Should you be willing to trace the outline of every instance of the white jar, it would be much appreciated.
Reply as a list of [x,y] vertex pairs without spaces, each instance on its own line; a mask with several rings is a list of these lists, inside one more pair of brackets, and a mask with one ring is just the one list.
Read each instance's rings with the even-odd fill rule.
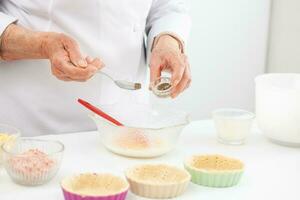
[[273,141],[284,145],[295,146],[300,146],[300,74],[283,74],[277,73],[275,74],[266,74],[258,76],[255,81],[256,85],[256,110],[257,122],[259,127],[265,135]]
[[244,110],[238,109],[233,109],[229,108],[227,109],[220,109],[213,112],[213,117],[217,133],[219,143],[220,142],[226,144],[238,145],[244,143],[247,137],[251,131],[253,119],[254,119],[254,114],[250,112]]

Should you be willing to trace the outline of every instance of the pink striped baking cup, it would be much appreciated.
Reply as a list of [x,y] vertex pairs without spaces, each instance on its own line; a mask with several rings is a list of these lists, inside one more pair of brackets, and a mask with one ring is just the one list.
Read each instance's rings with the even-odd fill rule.
[[78,174],[70,177],[64,178],[61,183],[61,186],[65,200],[125,200],[129,189],[129,185],[127,181],[121,177],[106,173],[81,173],[83,174]]
[[62,188],[63,192],[63,193],[65,200],[125,200],[128,192],[128,189],[125,191],[121,193],[113,195],[103,196],[84,196],[73,193],[67,191]]

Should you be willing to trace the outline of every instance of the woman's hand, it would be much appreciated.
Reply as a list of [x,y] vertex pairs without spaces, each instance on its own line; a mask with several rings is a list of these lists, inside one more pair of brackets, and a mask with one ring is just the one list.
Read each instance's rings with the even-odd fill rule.
[[168,71],[172,73],[171,82],[173,88],[171,92],[171,97],[174,98],[176,97],[187,88],[188,88],[191,82],[191,73],[189,63],[186,55],[182,53],[178,41],[169,35],[162,35],[152,50],[152,54],[150,62],[150,81],[152,82],[161,76],[161,71]]
[[68,81],[85,81],[92,77],[96,72],[98,70],[103,67],[103,63],[97,58],[93,59],[93,62],[88,63],[81,53],[78,45],[75,40],[68,36],[60,33],[44,32],[40,32],[32,31],[16,25],[12,23],[4,32],[1,37],[1,58],[4,60],[33,59],[50,59],[52,74],[61,80]]

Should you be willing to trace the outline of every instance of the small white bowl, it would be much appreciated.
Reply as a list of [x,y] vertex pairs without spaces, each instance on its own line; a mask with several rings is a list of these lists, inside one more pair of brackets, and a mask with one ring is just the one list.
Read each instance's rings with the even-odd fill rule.
[[229,108],[225,108],[227,109],[219,109],[213,112],[212,114],[216,129],[219,142],[226,144],[236,145],[243,144],[250,133],[251,132],[252,124],[253,120],[255,116],[254,114],[248,111],[239,109]]

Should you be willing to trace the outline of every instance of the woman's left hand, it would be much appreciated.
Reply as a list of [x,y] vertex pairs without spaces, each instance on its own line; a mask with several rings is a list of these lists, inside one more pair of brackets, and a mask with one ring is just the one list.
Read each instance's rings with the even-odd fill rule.
[[151,57],[150,62],[150,81],[152,82],[161,76],[161,71],[167,71],[171,72],[171,83],[173,87],[171,93],[171,97],[174,98],[176,97],[186,89],[188,88],[191,82],[191,75],[190,66],[186,55],[182,53],[182,49],[180,49],[180,46],[177,40],[171,36],[166,34],[159,37],[158,41],[153,48]]

